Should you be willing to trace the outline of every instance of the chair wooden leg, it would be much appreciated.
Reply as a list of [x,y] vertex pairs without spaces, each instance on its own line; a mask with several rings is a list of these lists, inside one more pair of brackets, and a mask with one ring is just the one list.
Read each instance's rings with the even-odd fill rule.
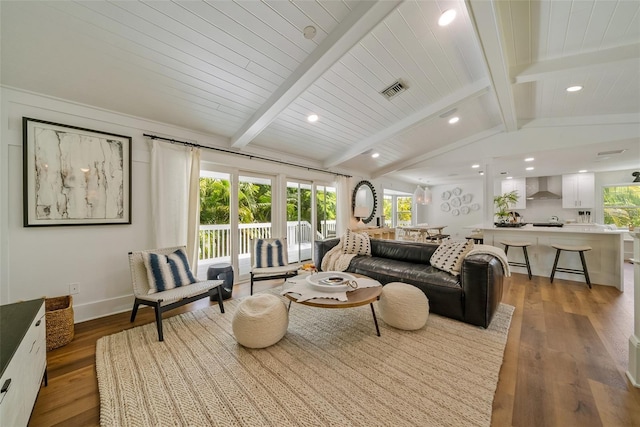
[[253,295],[254,277],[254,274],[252,273],[250,273],[250,295]]
[[157,328],[159,341],[162,342],[163,340],[163,336],[162,317],[161,304],[161,300],[156,303],[154,307],[155,309],[155,313]]
[[583,251],[579,251],[579,253],[581,260],[582,265],[586,281],[590,289],[592,288],[592,287],[589,276],[585,259]]
[[552,272],[550,278],[550,282],[553,283],[553,281],[557,266],[561,250],[557,249],[557,251],[553,267]]
[[526,266],[528,273],[528,277],[530,281],[532,279],[532,275],[531,271],[530,264],[528,256],[527,247],[525,246],[524,245],[523,249]]
[[217,287],[218,297],[218,303],[221,313],[225,313],[224,309],[223,300],[222,289],[222,285],[221,285]]
[[134,304],[131,315],[130,322],[133,322],[135,319],[139,306],[140,303],[138,299],[136,298],[134,302]]

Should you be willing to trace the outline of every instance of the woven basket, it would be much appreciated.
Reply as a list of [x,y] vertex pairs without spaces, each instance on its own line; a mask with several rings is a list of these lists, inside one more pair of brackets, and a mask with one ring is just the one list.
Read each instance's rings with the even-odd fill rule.
[[45,298],[46,331],[47,351],[66,345],[74,338],[74,316],[72,302],[72,295],[64,296],[49,298]]

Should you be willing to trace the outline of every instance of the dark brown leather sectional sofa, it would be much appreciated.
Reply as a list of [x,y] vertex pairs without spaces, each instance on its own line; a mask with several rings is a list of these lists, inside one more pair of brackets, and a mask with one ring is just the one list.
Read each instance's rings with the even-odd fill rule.
[[[391,282],[402,282],[414,285],[423,291],[429,300],[430,312],[486,328],[490,323],[502,298],[503,286],[503,267],[499,260],[492,255],[476,254],[465,257],[459,277],[431,267],[429,261],[438,244],[418,243],[388,240],[371,239],[372,256],[355,256],[346,271],[368,276],[379,281],[384,285]],[[315,264],[320,268],[322,259],[327,252],[339,243],[339,238],[315,241]]]

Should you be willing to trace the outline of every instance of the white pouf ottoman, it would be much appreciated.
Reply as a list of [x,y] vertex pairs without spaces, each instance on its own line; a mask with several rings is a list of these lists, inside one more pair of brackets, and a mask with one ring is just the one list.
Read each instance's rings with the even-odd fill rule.
[[288,325],[288,312],[285,304],[281,299],[274,295],[266,294],[257,294],[243,299],[238,305],[232,321],[232,327],[233,333],[238,343],[249,348],[262,348],[270,346],[276,343],[286,334]]
[[422,328],[426,324],[429,313],[429,303],[427,298],[423,292],[418,288],[412,285],[397,282],[393,282],[384,286],[380,297],[378,307],[381,318],[389,325],[396,328],[406,330],[414,330]]

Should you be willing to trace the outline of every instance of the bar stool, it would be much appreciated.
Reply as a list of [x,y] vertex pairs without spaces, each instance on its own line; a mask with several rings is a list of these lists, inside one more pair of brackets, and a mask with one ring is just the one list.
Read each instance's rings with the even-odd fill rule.
[[521,247],[523,250],[525,261],[525,263],[517,262],[509,262],[509,265],[520,267],[527,267],[528,277],[531,281],[532,275],[528,255],[527,251],[527,247],[532,244],[528,242],[508,241],[504,241],[498,242],[505,245],[505,255],[507,255],[510,246],[517,247]]
[[483,233],[475,233],[465,237],[465,239],[469,240],[473,239],[475,244],[483,244]]
[[[564,272],[574,274],[580,274],[585,276],[586,282],[591,290],[592,286],[590,280],[584,255],[584,252],[593,249],[589,246],[583,246],[565,245],[553,244],[552,247],[557,250],[557,251],[552,271],[550,278],[550,282],[553,283],[554,276],[557,270],[559,272]],[[572,252],[579,252],[580,257],[583,269],[581,270],[558,267],[557,266],[560,254],[562,250]]]

